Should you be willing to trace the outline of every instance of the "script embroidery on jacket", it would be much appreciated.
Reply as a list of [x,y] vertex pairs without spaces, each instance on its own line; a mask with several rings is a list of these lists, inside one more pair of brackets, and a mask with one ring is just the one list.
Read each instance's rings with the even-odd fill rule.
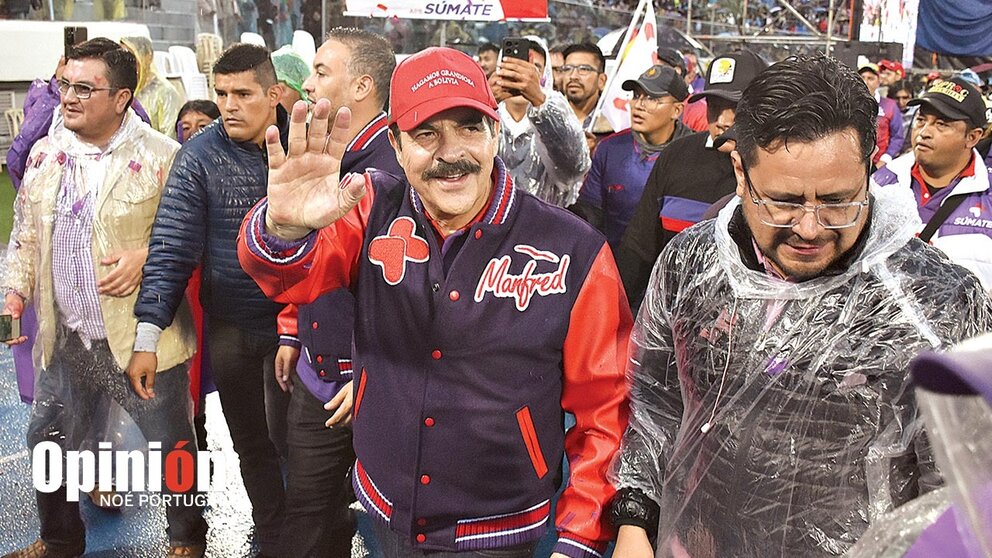
[[[527,309],[534,295],[544,296],[567,293],[567,288],[565,280],[570,260],[569,254],[561,256],[523,244],[518,244],[513,248],[517,252],[531,257],[520,274],[513,274],[509,272],[511,257],[507,255],[490,260],[481,276],[475,292],[474,298],[476,302],[481,302],[488,291],[498,298],[514,298],[517,310],[522,311]],[[539,260],[557,264],[557,270],[547,273],[535,273]]]

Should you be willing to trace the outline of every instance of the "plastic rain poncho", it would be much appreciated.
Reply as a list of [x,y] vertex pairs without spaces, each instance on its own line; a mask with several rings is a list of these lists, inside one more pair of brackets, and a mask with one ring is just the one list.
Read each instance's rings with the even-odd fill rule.
[[293,50],[291,46],[286,45],[273,52],[271,56],[276,73],[278,81],[286,84],[299,94],[300,99],[307,100],[307,94],[303,89],[303,85],[310,74],[310,70],[307,64],[302,57]]
[[[981,558],[992,556],[992,435],[992,394],[973,395],[940,393],[918,386],[916,392],[938,465],[945,476],[947,487],[934,492],[940,498],[919,498],[875,522],[847,555],[848,558],[927,558],[933,556],[953,556],[957,558]],[[913,367],[918,379],[921,370],[935,378],[952,374],[948,366],[961,367],[964,361],[975,370],[982,370],[987,378],[992,379],[992,334],[986,334],[956,345],[949,355],[929,355],[914,362]],[[956,365],[946,360],[936,363],[935,358],[952,358],[960,360]]]
[[123,37],[120,42],[135,54],[138,62],[138,84],[135,96],[141,103],[149,115],[151,126],[156,130],[174,139],[176,138],[176,123],[179,111],[185,102],[184,96],[174,87],[158,74],[153,59],[154,53],[151,41],[145,37]]
[[853,544],[877,516],[941,484],[908,381],[908,362],[919,351],[941,347],[989,329],[992,306],[975,277],[914,237],[920,223],[915,204],[904,191],[873,189],[872,213],[861,251],[838,273],[799,283],[786,282],[745,266],[729,225],[743,223],[736,197],[716,217],[684,231],[660,254],[631,339],[631,419],[617,467],[619,488],[638,488],[660,504],[657,555],[702,557],[839,556]]
[[[540,83],[547,100],[539,107],[529,106],[523,119],[516,123],[502,102],[499,107],[501,126],[499,154],[518,187],[552,204],[563,207],[569,206],[576,201],[583,177],[590,167],[591,161],[581,124],[562,94],[553,90],[552,66],[547,63]],[[526,36],[543,50],[546,60],[550,60],[545,42],[536,36]]]
[[[161,442],[168,452],[179,439],[194,440],[187,362],[197,343],[185,303],[159,344],[155,399],[140,400],[125,371],[132,353],[136,323],[134,308],[137,290],[124,297],[98,296],[103,338],[91,340],[88,345],[66,326],[57,302],[55,274],[65,273],[64,262],[53,259],[54,229],[60,211],[58,199],[66,184],[72,184],[76,192],[90,192],[80,200],[97,199],[93,210],[90,249],[97,280],[104,278],[112,267],[98,265],[105,256],[146,246],[165,178],[154,179],[170,167],[179,145],[155,133],[130,109],[122,124],[106,146],[96,147],[82,141],[56,117],[47,136],[35,144],[23,183],[15,202],[11,243],[0,276],[0,284],[6,291],[19,293],[38,313],[38,327],[34,348],[34,399],[27,437],[29,450],[42,442],[54,442],[63,450],[97,450],[101,442],[112,442],[114,451],[141,448],[144,442],[132,427],[136,421],[147,440]],[[85,279],[77,278],[85,296]]]

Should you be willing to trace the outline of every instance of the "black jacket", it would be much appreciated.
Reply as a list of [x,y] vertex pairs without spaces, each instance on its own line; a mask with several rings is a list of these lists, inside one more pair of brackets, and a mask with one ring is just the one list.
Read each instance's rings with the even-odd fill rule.
[[[203,268],[200,300],[209,316],[237,325],[240,329],[276,333],[276,316],[283,306],[269,300],[250,277],[242,270],[237,257],[237,237],[241,222],[247,212],[266,194],[268,169],[266,151],[255,144],[234,142],[228,135],[219,119],[184,145],[176,157],[164,190],[153,227],[135,314],[140,322],[149,322],[163,329],[171,323],[184,294],[189,278],[196,267],[202,263]],[[277,117],[284,147],[288,130],[288,117],[282,107],[277,107]]]

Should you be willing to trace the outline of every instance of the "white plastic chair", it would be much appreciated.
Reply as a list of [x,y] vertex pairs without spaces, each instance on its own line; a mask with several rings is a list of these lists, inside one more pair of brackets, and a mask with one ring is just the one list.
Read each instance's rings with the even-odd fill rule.
[[240,42],[245,43],[266,47],[265,41],[262,36],[256,33],[249,32],[245,32],[241,34]]
[[195,74],[184,74],[181,79],[186,92],[187,100],[211,100],[207,77],[203,74],[197,73]]
[[179,73],[174,69],[174,65],[172,57],[170,53],[163,51],[154,51],[153,56],[153,61],[160,75],[166,78],[178,77]]
[[12,108],[5,111],[4,115],[8,126],[8,130],[12,138],[17,136],[23,123],[24,117],[23,109],[19,108]]
[[312,66],[316,51],[316,47],[314,38],[307,30],[295,30],[293,36],[292,47],[295,52],[301,56],[308,66]]
[[172,56],[174,63],[174,70],[181,74],[194,74],[199,73],[199,69],[195,52],[188,47],[175,45],[169,47],[169,52]]
[[196,53],[199,70],[204,73],[210,73],[213,65],[221,55],[223,48],[223,42],[221,37],[215,34],[209,33],[202,33],[197,35],[196,44]]

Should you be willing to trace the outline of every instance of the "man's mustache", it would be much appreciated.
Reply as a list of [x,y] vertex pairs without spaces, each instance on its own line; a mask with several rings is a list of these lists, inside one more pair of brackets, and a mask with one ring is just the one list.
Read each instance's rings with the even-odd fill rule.
[[449,163],[444,161],[439,161],[436,165],[422,173],[422,180],[427,181],[433,179],[449,177],[465,174],[475,174],[481,172],[481,166],[465,159],[453,163]]

